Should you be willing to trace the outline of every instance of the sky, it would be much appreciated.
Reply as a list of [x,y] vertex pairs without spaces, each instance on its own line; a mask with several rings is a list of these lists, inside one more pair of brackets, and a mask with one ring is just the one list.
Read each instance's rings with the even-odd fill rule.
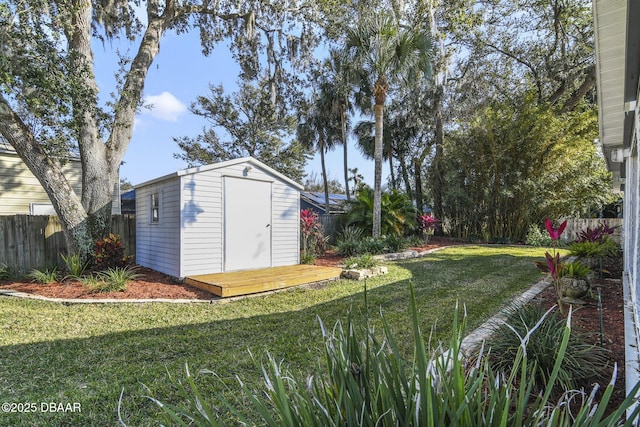
[[[227,45],[221,43],[208,58],[202,55],[196,31],[191,34],[176,35],[170,32],[162,39],[160,51],[150,69],[145,83],[144,100],[151,107],[142,109],[137,116],[131,142],[125,155],[120,175],[134,185],[184,169],[187,165],[173,156],[179,150],[172,137],[197,136],[208,125],[206,120],[190,113],[188,107],[199,95],[209,95],[209,84],[222,84],[229,93],[235,90],[239,68],[231,56]],[[94,42],[96,78],[102,99],[107,99],[115,85],[114,72],[118,59],[111,51],[117,48],[126,53],[126,46],[114,46],[108,42],[104,45],[100,42]],[[356,167],[367,183],[373,184],[373,161],[365,160],[354,145],[354,138],[350,136],[349,153],[349,168]],[[343,183],[343,147],[338,147],[332,152],[328,152],[326,161],[328,177]],[[320,180],[321,172],[319,154],[307,163],[306,174],[315,172]],[[133,56],[135,52],[130,50],[129,55]]]

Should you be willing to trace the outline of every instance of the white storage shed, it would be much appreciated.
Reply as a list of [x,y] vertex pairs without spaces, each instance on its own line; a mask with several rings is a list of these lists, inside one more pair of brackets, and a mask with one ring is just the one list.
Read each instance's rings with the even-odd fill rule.
[[302,186],[254,158],[247,157],[180,171],[136,185],[136,262],[141,265],[178,278],[203,274],[299,264],[300,227],[299,223],[300,201],[299,193]]

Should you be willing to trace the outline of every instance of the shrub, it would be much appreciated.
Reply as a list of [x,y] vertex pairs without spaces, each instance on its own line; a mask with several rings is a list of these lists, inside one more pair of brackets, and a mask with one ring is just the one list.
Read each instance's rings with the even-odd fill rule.
[[88,286],[95,292],[122,292],[126,289],[129,282],[143,277],[143,275],[136,272],[134,267],[126,266],[128,267],[114,267],[97,273],[92,277],[85,280],[84,283]]
[[[608,408],[617,372],[597,402],[595,390],[590,394],[577,390],[563,394],[552,402],[550,396],[564,359],[569,353],[568,344],[571,336],[570,315],[567,324],[558,328],[560,340],[554,342],[553,368],[547,380],[548,388],[539,393],[533,392],[532,379],[527,368],[530,351],[526,351],[532,334],[524,334],[514,345],[514,356],[510,361],[513,375],[504,375],[493,369],[487,358],[479,357],[474,365],[468,367],[460,351],[466,321],[459,322],[456,308],[453,321],[453,333],[446,353],[439,349],[428,355],[420,328],[413,289],[410,288],[410,320],[408,324],[413,333],[413,359],[408,359],[400,352],[388,324],[383,318],[383,339],[377,339],[370,324],[357,324],[349,317],[345,328],[339,321],[330,331],[321,324],[324,341],[325,362],[318,365],[319,374],[308,378],[300,378],[275,357],[269,356],[268,365],[255,367],[263,373],[263,390],[255,390],[239,382],[246,401],[260,417],[261,425],[271,426],[380,425],[426,426],[455,425],[476,426],[495,425],[618,425],[628,409],[627,424],[632,425],[640,413],[640,405],[634,407],[636,394],[640,388],[640,383],[634,387],[626,399],[615,408]],[[187,367],[187,382],[173,381],[185,406],[164,403],[152,398],[174,425],[220,426],[216,409],[199,391]],[[242,425],[256,424],[230,405],[224,402]],[[604,416],[605,409],[610,409],[610,415]]]
[[59,277],[59,272],[57,266],[48,266],[41,270],[35,269],[31,271],[28,276],[36,282],[42,284],[49,284],[57,281]]
[[376,266],[380,263],[375,259],[374,259],[372,255],[368,254],[364,254],[362,255],[348,258],[344,261],[346,268],[353,268],[368,269]]
[[[382,193],[381,200],[381,235],[395,234],[401,236],[405,234],[416,227],[416,210],[411,200],[407,195],[396,190]],[[369,187],[361,187],[356,196],[349,204],[349,209],[344,215],[346,224],[355,226],[368,231],[372,230],[373,222],[373,190]]]
[[315,261],[316,257],[313,253],[309,252],[304,252],[301,254],[300,263],[303,264],[311,264]]
[[616,256],[619,252],[621,248],[620,247],[616,242],[609,238],[607,238],[600,243],[602,247],[603,254],[607,257],[611,257]]
[[585,241],[583,242],[574,242],[570,244],[568,248],[571,255],[588,258],[594,257],[605,256],[605,247],[599,242],[595,242]]
[[126,267],[132,258],[125,256],[124,251],[120,237],[111,233],[106,237],[95,242],[95,262],[96,266],[99,270],[117,267]]
[[404,237],[392,234],[378,238],[374,238],[369,236],[365,237],[362,229],[352,226],[347,226],[339,237],[336,246],[338,253],[343,256],[354,256],[364,254],[378,254],[386,252],[397,252],[407,247],[409,241]]
[[374,238],[370,236],[363,239],[361,243],[361,249],[360,254],[379,254],[385,252],[385,247],[386,247],[384,238]]
[[535,391],[541,391],[553,385],[557,386],[556,391],[562,392],[574,389],[582,385],[582,381],[594,378],[602,378],[603,370],[608,363],[604,348],[587,343],[586,337],[573,332],[567,342],[566,352],[556,373],[555,381],[551,381],[559,355],[560,349],[558,345],[563,339],[566,320],[561,317],[557,311],[545,315],[545,309],[538,305],[533,304],[509,310],[504,324],[495,326],[492,337],[487,344],[491,349],[490,357],[491,365],[495,370],[513,374],[513,361],[520,349],[522,337],[527,337],[526,353],[527,357],[525,366],[532,386]]
[[408,239],[404,237],[395,234],[391,234],[383,237],[383,244],[385,252],[398,252],[404,250],[408,245]]
[[407,244],[410,246],[415,247],[419,247],[423,245],[425,243],[424,242],[423,238],[413,235],[415,236],[410,236],[407,240]]
[[343,256],[353,256],[362,253],[362,248],[363,230],[354,226],[348,226],[343,229],[338,238],[336,246],[338,253]]
[[321,254],[325,252],[329,237],[323,235],[322,226],[318,219],[318,214],[310,209],[305,210],[301,210],[300,215],[301,232],[303,237],[303,252],[305,256],[308,255]]
[[441,221],[434,216],[426,213],[423,213],[418,216],[418,227],[422,234],[428,234],[433,233],[437,224]]
[[530,224],[528,232],[526,238],[526,244],[531,246],[542,247],[550,247],[552,244],[552,240],[548,233],[544,233],[536,224]]

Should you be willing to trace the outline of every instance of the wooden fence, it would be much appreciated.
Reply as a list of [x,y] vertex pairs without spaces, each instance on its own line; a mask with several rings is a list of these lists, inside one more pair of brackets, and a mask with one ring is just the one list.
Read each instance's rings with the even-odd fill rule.
[[330,241],[334,242],[337,236],[338,231],[337,226],[339,219],[339,214],[325,214],[319,216],[319,221],[321,222],[323,234],[330,237]]
[[[25,273],[37,268],[62,263],[61,255],[67,253],[66,244],[59,219],[55,216],[13,215],[15,216],[0,216],[0,266],[5,266],[14,271]],[[113,215],[112,220],[112,232],[121,237],[126,255],[135,255],[136,236],[135,215]]]

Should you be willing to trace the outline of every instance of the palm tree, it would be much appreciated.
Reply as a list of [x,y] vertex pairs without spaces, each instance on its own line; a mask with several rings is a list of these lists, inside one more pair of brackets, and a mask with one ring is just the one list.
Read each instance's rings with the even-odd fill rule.
[[[357,123],[352,131],[356,136],[357,140],[357,144],[361,152],[366,159],[375,159],[375,137],[374,133],[375,129],[375,123],[370,121],[363,120]],[[390,169],[391,179],[391,184],[392,188],[396,189],[396,182],[393,163],[394,152],[393,141],[391,131],[388,125],[384,127],[382,158],[384,160],[388,160]]]
[[355,65],[368,76],[373,88],[375,123],[375,143],[374,156],[375,168],[373,219],[372,236],[379,237],[381,229],[381,193],[384,107],[391,84],[403,81],[411,81],[421,77],[427,77],[431,71],[430,62],[433,55],[433,44],[429,32],[421,26],[408,27],[402,26],[394,16],[386,11],[376,11],[360,20],[356,27],[348,29],[345,48],[351,63]]
[[350,98],[352,90],[353,71],[345,57],[341,51],[332,48],[329,52],[329,56],[324,63],[324,69],[328,73],[326,77],[331,86],[331,95],[333,98],[333,106],[340,118],[341,132],[341,142],[343,146],[343,157],[345,188],[347,199],[350,200],[349,178],[348,171],[348,134],[349,122],[348,113],[352,112],[353,108]]
[[329,213],[328,179],[326,169],[325,154],[335,146],[336,142],[340,140],[335,111],[331,107],[332,100],[330,88],[326,83],[321,82],[319,92],[314,93],[311,103],[298,116],[297,136],[302,146],[310,150],[314,150],[320,152],[323,183],[325,195],[325,213]]

